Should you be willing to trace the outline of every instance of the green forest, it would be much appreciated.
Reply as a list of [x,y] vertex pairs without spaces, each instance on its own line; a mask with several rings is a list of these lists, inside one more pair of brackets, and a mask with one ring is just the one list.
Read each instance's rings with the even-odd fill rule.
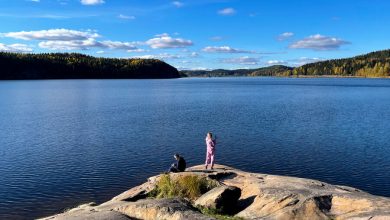
[[277,76],[284,72],[291,71],[293,68],[285,66],[280,65],[276,65],[274,66],[266,67],[255,69],[248,69],[226,70],[222,69],[210,70],[187,70],[181,71],[181,74],[185,76],[192,77],[232,77],[253,76]]
[[299,67],[291,67],[280,65],[251,69],[226,70],[222,69],[210,70],[184,70],[179,73],[176,68],[162,61],[155,59],[131,59],[99,58],[81,54],[73,53],[57,53],[31,54],[0,52],[0,63],[1,69],[0,76],[0,80],[35,79],[138,79],[161,78],[197,77],[256,76],[334,76],[371,77],[390,77],[390,50],[383,50],[351,58],[330,60],[307,64]]
[[312,76],[341,76],[364,77],[390,77],[390,50],[382,50],[351,58],[330,60],[307,64],[299,67],[294,68],[285,66],[273,66],[255,69],[224,70],[220,69],[219,70],[205,71],[201,70],[201,71],[196,70],[192,71],[182,71],[181,73],[187,76],[194,77],[210,77],[233,76]]
[[137,79],[160,78],[178,78],[180,75],[176,68],[162,61],[155,59],[124,59],[102,58],[98,58],[81,54],[73,53],[60,53],[32,54],[14,53],[0,52],[0,80],[35,79]]
[[380,51],[374,52],[364,55],[357,56],[352,58],[341,59],[337,59],[331,60],[308,64],[298,67],[294,69],[287,74],[292,75],[326,75],[349,76],[372,77],[390,77],[390,50],[384,50]]

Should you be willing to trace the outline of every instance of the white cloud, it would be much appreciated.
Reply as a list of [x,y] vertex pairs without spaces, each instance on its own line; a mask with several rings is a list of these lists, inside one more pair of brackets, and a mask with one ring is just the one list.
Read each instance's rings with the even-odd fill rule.
[[193,57],[199,57],[200,56],[199,53],[195,52],[190,52],[192,53],[188,56]]
[[202,51],[210,53],[255,53],[255,51],[251,51],[238,49],[232,48],[228,46],[222,46],[218,47],[214,46],[209,46],[204,48],[203,47]]
[[132,57],[134,58],[151,59],[160,59],[164,60],[171,59],[178,59],[182,58],[181,56],[172,54],[164,53],[160,54],[148,55],[136,56]]
[[163,33],[161,34],[157,34],[154,36],[159,37],[169,37],[169,34],[167,33]]
[[138,48],[136,49],[131,49],[126,51],[128,52],[132,52],[139,53],[145,52],[149,51],[144,49]]
[[168,35],[169,34],[163,33],[165,34],[158,35],[157,34],[155,38],[149,39],[148,41],[144,42],[152,48],[155,49],[177,48],[181,48],[194,45],[192,44],[194,43],[190,40],[186,40],[181,38],[173,38]]
[[76,40],[60,41],[62,40],[45,41],[41,42],[37,45],[41,48],[52,50],[86,50],[95,47],[97,47],[97,42],[95,39],[91,38],[90,39],[84,40]]
[[111,49],[116,49],[131,50],[135,50],[138,48],[134,45],[138,43],[133,42],[129,42],[113,41],[100,41],[102,42],[97,42],[100,47]]
[[133,58],[148,59],[157,59],[157,55],[142,55],[140,56],[134,56],[130,58]]
[[16,52],[21,53],[30,52],[34,51],[28,45],[22,44],[13,44],[7,45],[0,43],[0,51],[3,52]]
[[68,0],[56,0],[58,1],[60,5],[67,5],[68,4]]
[[95,53],[100,54],[104,54],[106,52],[104,51],[98,51]]
[[94,5],[103,4],[106,2],[103,0],[81,0],[81,4],[86,5]]
[[179,8],[184,6],[184,3],[183,3],[179,1],[173,1],[172,3],[175,7]]
[[190,60],[181,60],[183,61],[179,61],[179,63],[185,64],[189,64],[194,62]]
[[46,49],[53,50],[85,50],[93,48],[108,49],[112,49],[132,51],[140,51],[137,47],[140,43],[136,42],[130,42],[112,41],[108,40],[102,41],[96,39],[102,36],[91,30],[84,31],[80,31],[64,29],[49,29],[51,30],[31,31],[12,32],[0,34],[3,36],[12,38],[16,39],[29,40],[39,40],[39,47]]
[[221,61],[224,63],[238,64],[243,65],[257,65],[259,60],[258,58],[254,58],[246,56],[242,57],[236,58],[232,58],[224,59]]
[[139,49],[135,46],[136,43],[129,42],[111,41],[97,41],[97,40],[93,38],[88,38],[90,39],[82,40],[54,41],[45,41],[38,43],[39,47],[46,49],[53,50],[87,50],[93,48],[113,49],[126,50],[135,50]]
[[294,36],[294,33],[290,32],[287,32],[283,33],[278,36],[278,40],[281,41],[287,40],[288,39]]
[[223,37],[219,36],[213,36],[215,37],[211,37],[210,40],[215,41],[219,41],[223,40]]
[[119,17],[117,18],[128,20],[133,20],[137,18],[134,16],[130,16],[121,14],[117,16]]
[[267,64],[270,65],[285,65],[288,63],[286,61],[280,60],[271,60],[267,61]]
[[256,17],[257,15],[257,13],[251,13],[250,12],[249,17]]
[[225,8],[220,10],[219,9],[218,14],[223,15],[232,15],[236,14],[236,10],[233,8]]
[[322,61],[325,59],[314,57],[315,58],[301,57],[297,59],[295,59],[289,60],[293,66],[301,66],[309,63],[313,63]]
[[73,40],[83,40],[91,38],[96,38],[101,36],[99,34],[89,31],[80,31],[65,29],[48,29],[50,30],[32,31],[11,32],[0,34],[3,36],[12,38],[16,39],[29,40],[46,40],[53,41],[58,40],[62,41]]
[[312,35],[308,37],[301,40],[295,42],[289,45],[289,48],[298,49],[304,49],[323,50],[335,50],[339,49],[342,45],[349,44],[349,42],[333,37],[329,37],[318,34],[316,35]]
[[39,3],[41,1],[39,0],[31,0],[29,1]]
[[288,61],[278,60],[270,60],[265,63],[268,65],[286,65],[288,64],[292,66],[301,66],[309,63],[313,63],[322,61],[325,59],[319,58],[315,58],[317,57],[312,58],[304,57],[299,57],[301,58],[286,60]]
[[[61,15],[47,14],[43,14],[39,15],[37,15],[35,16],[36,18],[40,18],[55,19],[68,19],[71,17]],[[34,16],[32,16],[33,18]]]

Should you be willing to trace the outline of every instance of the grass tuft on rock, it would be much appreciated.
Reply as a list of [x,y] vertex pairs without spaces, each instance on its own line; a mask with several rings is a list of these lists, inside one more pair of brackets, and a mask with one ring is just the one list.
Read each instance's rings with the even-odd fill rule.
[[172,178],[169,174],[165,174],[161,176],[161,177],[156,186],[156,188],[149,193],[149,197],[164,198],[172,198],[176,197],[188,199],[192,201],[199,197],[203,194],[217,186],[218,184],[216,181],[208,179],[208,178],[196,175],[187,175],[179,176]]

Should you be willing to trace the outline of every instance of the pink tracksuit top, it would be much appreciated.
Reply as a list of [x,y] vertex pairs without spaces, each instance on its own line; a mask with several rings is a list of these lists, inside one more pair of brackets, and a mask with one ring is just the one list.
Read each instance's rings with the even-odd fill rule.
[[206,138],[207,151],[206,156],[206,162],[205,160],[206,168],[208,164],[211,164],[212,168],[214,166],[215,156],[215,149],[216,141],[208,138]]
[[216,140],[213,140],[209,138],[205,138],[207,139],[204,141],[206,141],[207,149],[207,153],[214,154],[215,150],[216,142]]

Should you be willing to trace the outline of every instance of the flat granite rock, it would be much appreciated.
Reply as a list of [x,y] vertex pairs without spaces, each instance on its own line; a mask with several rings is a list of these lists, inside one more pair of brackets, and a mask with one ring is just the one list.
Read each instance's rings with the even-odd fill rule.
[[[241,189],[241,196],[238,202],[239,209],[242,209],[235,216],[247,219],[333,219],[386,219],[390,220],[390,198],[375,196],[354,188],[350,187],[327,184],[327,183],[315,180],[285,176],[270,175],[246,172],[222,165],[215,165],[215,169],[213,173],[207,174],[216,177],[223,184],[237,187]],[[188,168],[188,170],[197,172],[203,169],[203,165]]]
[[126,203],[121,206],[114,209],[114,210],[135,218],[139,219],[152,220],[186,220],[190,219],[203,220],[210,220],[215,219],[207,216],[206,216],[194,209],[192,207],[189,203],[184,200],[180,199],[144,199],[136,202]]
[[[186,172],[170,174],[174,178],[184,175],[198,175],[217,180],[222,186],[236,188],[241,190],[235,210],[235,216],[245,219],[275,219],[279,220],[302,219],[314,220],[329,219],[390,220],[390,198],[372,195],[363,191],[351,187],[334,185],[315,180],[285,176],[281,176],[246,172],[223,165],[215,165],[213,170],[205,170],[203,165],[188,168]],[[51,220],[56,219],[132,219],[165,219],[169,220],[194,219],[214,219],[201,213],[192,207],[200,204],[200,200],[193,204],[181,199],[151,199],[146,198],[148,192],[153,189],[160,176],[148,178],[148,182],[133,188],[106,202],[97,206],[90,204],[83,205],[64,213],[46,218]],[[207,196],[217,199],[223,190],[219,187],[202,195],[204,204],[208,204]]]
[[104,211],[98,211],[88,204],[77,207],[77,208],[68,211],[64,213],[41,219],[44,220],[127,220],[136,219],[116,211],[102,210]]

